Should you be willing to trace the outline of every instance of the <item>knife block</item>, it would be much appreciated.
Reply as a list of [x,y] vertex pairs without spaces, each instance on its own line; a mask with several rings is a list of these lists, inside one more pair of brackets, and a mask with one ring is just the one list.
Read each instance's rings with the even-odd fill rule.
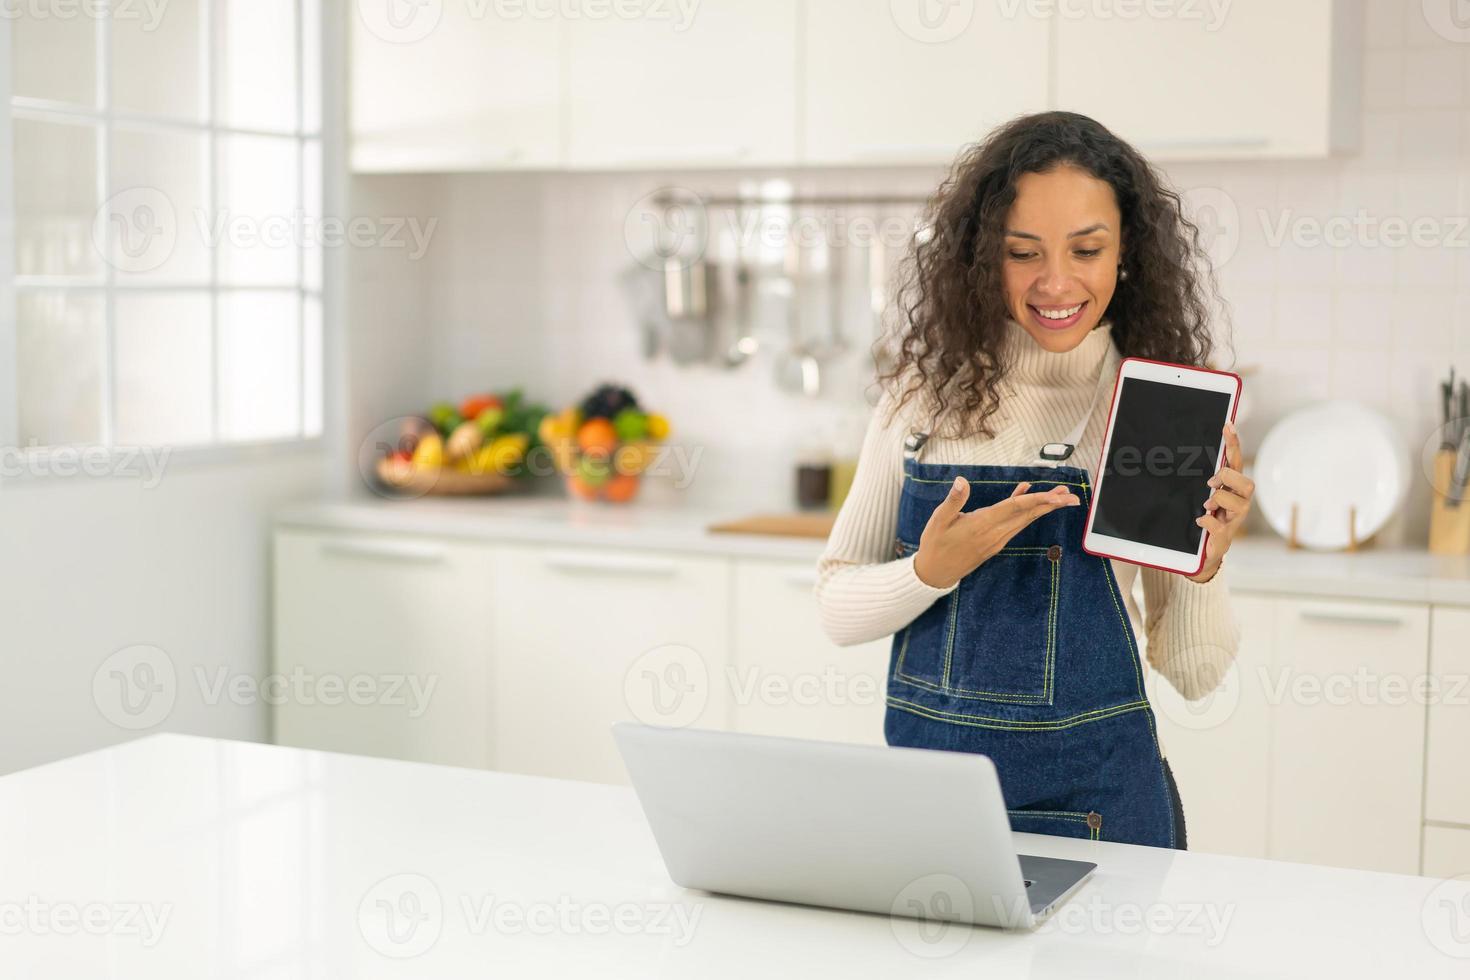
[[1452,480],[1456,452],[1449,449],[1442,449],[1435,455],[1429,535],[1429,551],[1436,554],[1453,555],[1470,554],[1470,494],[1458,502],[1450,500],[1446,495]]

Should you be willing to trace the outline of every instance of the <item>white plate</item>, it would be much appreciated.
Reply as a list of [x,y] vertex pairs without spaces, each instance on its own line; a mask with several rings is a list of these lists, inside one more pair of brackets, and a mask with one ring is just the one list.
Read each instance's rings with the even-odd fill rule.
[[1350,508],[1355,507],[1356,536],[1360,542],[1379,531],[1400,507],[1407,491],[1409,473],[1408,450],[1389,421],[1376,411],[1354,402],[1338,400],[1320,403],[1294,412],[1276,424],[1261,443],[1253,471],[1256,501],[1270,526],[1285,538],[1290,536],[1292,503],[1298,504],[1297,541],[1305,547],[1322,550],[1339,550],[1348,547]]

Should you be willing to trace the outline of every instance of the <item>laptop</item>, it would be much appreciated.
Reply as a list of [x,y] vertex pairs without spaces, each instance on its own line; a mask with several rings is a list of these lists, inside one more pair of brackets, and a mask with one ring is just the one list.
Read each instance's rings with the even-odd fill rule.
[[1069,896],[1096,869],[1093,863],[1017,854],[996,770],[990,758],[977,754],[820,741],[617,723],[612,732],[671,879],[682,887],[753,898],[917,918],[1024,929],[1033,927]]

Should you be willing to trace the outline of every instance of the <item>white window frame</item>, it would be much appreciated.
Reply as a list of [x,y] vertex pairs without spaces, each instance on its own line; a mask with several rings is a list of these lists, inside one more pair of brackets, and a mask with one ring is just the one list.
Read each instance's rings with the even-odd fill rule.
[[[23,478],[48,472],[43,458],[59,449],[97,451],[97,444],[60,444],[53,446],[20,446],[17,370],[17,295],[25,288],[104,293],[104,374],[101,393],[101,447],[113,454],[131,454],[136,447],[118,446],[113,439],[115,418],[114,297],[123,292],[205,292],[211,296],[210,442],[167,446],[170,462],[226,462],[329,448],[328,436],[341,418],[342,385],[335,372],[342,343],[338,299],[344,270],[340,249],[321,249],[321,281],[316,289],[305,282],[306,250],[298,250],[295,286],[220,284],[217,254],[210,255],[210,277],[207,283],[154,282],[118,285],[114,265],[104,260],[101,281],[18,279],[15,264],[15,180],[13,119],[18,118],[64,123],[70,119],[97,129],[99,203],[111,196],[109,158],[112,124],[208,135],[209,206],[218,207],[217,146],[220,136],[255,135],[295,140],[298,153],[298,203],[305,206],[304,148],[314,139],[321,150],[321,214],[342,214],[345,197],[345,89],[346,41],[344,0],[320,0],[319,125],[313,132],[303,126],[305,93],[302,0],[294,0],[296,19],[297,125],[293,131],[263,131],[220,124],[218,117],[217,37],[223,0],[209,0],[204,9],[206,49],[204,71],[209,113],[207,120],[179,120],[111,109],[110,24],[107,17],[98,18],[98,106],[90,108],[14,95],[11,71],[14,38],[11,19],[0,17],[0,142],[0,445],[37,465],[24,467]],[[297,298],[300,403],[296,434],[256,441],[220,441],[219,428],[218,296],[253,291],[292,292]],[[306,307],[313,298],[321,307],[320,432],[306,435],[307,404]],[[4,471],[0,482],[18,475]]]

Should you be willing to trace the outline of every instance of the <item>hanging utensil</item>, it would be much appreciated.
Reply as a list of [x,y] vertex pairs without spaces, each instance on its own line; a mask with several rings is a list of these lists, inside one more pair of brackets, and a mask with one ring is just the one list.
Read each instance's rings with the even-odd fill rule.
[[1440,382],[1442,406],[1442,436],[1441,449],[1455,449],[1457,445],[1456,438],[1457,428],[1452,417],[1452,409],[1454,401],[1455,391],[1454,378],[1456,374],[1452,365],[1449,380]]
[[622,291],[633,313],[639,329],[640,351],[645,360],[653,359],[667,340],[671,331],[665,310],[663,287],[663,275],[659,270],[639,261],[624,271],[619,278]]
[[845,333],[845,252],[842,244],[835,239],[826,243],[825,249],[828,264],[826,284],[826,309],[827,329],[825,338],[809,344],[809,351],[820,361],[825,363],[841,356],[849,349]]
[[868,247],[868,282],[869,306],[871,313],[871,349],[874,369],[879,375],[889,373],[897,363],[897,357],[885,327],[884,318],[887,307],[889,257],[886,243],[883,237],[884,222],[881,213],[876,232]]
[[664,262],[665,304],[670,326],[668,349],[672,360],[678,365],[690,365],[707,361],[710,351],[710,310],[714,295],[715,271],[711,263],[672,255]]
[[786,254],[787,276],[792,285],[787,307],[788,347],[778,355],[775,375],[778,386],[790,392],[815,398],[821,391],[821,364],[806,345],[802,323],[802,301],[806,285],[806,253],[799,242],[789,246]]
[[753,332],[753,311],[756,289],[756,275],[746,259],[745,240],[745,211],[743,206],[737,208],[737,226],[734,231],[734,257],[732,277],[732,302],[725,305],[732,327],[731,336],[721,338],[721,361],[726,368],[733,368],[743,363],[759,350],[759,342]]

